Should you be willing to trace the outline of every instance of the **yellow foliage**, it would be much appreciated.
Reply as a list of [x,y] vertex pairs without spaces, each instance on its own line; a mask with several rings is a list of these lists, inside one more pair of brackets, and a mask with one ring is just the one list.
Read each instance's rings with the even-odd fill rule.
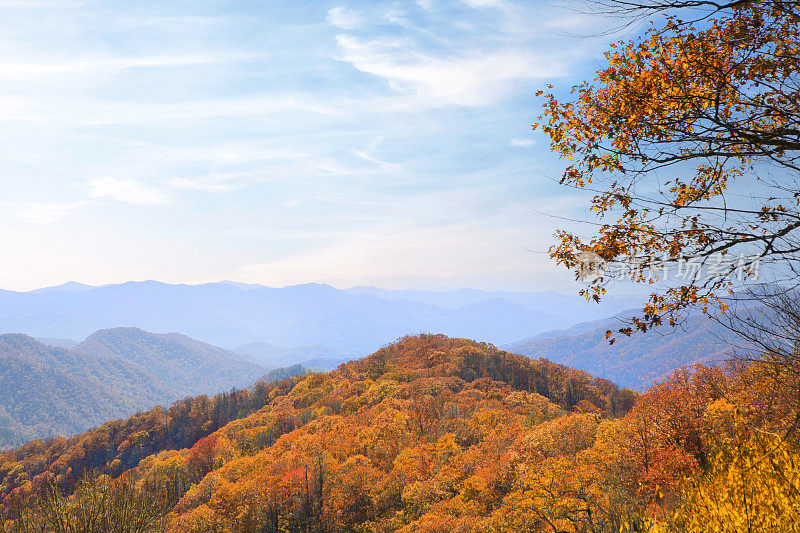
[[740,438],[725,439],[706,474],[690,481],[683,497],[683,502],[674,518],[674,525],[680,531],[686,533],[698,533],[711,531],[719,533],[772,533],[777,532],[788,533],[800,531],[800,453],[796,447],[774,435],[758,434],[748,439]]

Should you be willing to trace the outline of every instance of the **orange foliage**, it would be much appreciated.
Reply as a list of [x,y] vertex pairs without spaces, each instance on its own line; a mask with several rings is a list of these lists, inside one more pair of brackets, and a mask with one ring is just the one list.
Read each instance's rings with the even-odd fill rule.
[[[725,369],[682,369],[640,397],[632,410],[619,419],[611,407],[619,391],[608,383],[542,360],[533,361],[467,340],[425,335],[405,338],[367,358],[343,365],[336,371],[288,380],[271,390],[262,409],[232,421],[184,450],[163,450],[143,458],[131,472],[138,482],[166,488],[171,511],[165,518],[169,531],[405,531],[533,531],[574,530],[617,531],[639,527],[649,520],[666,518],[679,502],[683,478],[701,473],[715,442],[741,427],[731,425],[731,405],[745,405],[755,384],[767,390],[752,365],[732,365]],[[750,412],[749,427],[784,427],[786,410]],[[139,429],[124,440],[134,446],[143,430]],[[77,452],[68,445],[59,449],[58,458]]]

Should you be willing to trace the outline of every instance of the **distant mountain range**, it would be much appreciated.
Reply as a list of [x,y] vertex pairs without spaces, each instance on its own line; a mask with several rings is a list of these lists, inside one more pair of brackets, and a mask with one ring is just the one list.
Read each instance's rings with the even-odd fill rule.
[[497,344],[506,343],[541,332],[611,315],[636,304],[633,298],[609,299],[603,305],[591,304],[576,295],[565,295],[553,292],[489,292],[467,289],[446,292],[424,291],[395,291],[366,287],[340,290],[327,285],[309,284],[278,288],[230,282],[195,285],[175,285],[146,281],[96,287],[73,283],[26,292],[0,291],[0,332],[23,332],[32,336],[54,339],[55,344],[68,347],[71,340],[82,339],[98,329],[133,326],[160,333],[178,331],[205,342],[231,349],[254,343],[272,345],[272,354],[262,346],[255,354],[265,365],[280,366],[282,354],[293,352],[292,361],[317,358],[340,360],[371,352],[403,335],[424,332],[440,332],[451,336],[477,338]]
[[387,290],[365,287],[340,290],[326,285],[310,284],[277,289],[229,282],[200,285],[171,285],[154,282],[129,283],[94,288],[75,283],[27,292],[0,291],[0,331],[10,332],[0,336],[0,445],[54,434],[71,434],[108,420],[194,394],[209,394],[250,384],[271,369],[302,365],[272,374],[277,378],[311,369],[325,371],[409,333],[430,332],[486,340],[512,352],[573,367],[610,380],[622,386],[642,390],[680,365],[722,360],[726,355],[725,331],[704,317],[692,317],[676,331],[654,331],[629,337],[619,336],[612,347],[605,339],[605,330],[619,327],[619,318],[574,322],[627,308],[634,299],[613,299],[601,307],[558,293],[487,292],[468,289],[448,292]]
[[[167,405],[190,394],[209,394],[248,385],[265,375],[269,367],[286,366],[273,372],[266,379],[277,379],[305,373],[307,368],[323,371],[335,368],[344,359],[323,345],[286,349],[264,343],[243,344],[232,351],[198,341],[178,333],[156,334],[132,327],[99,330],[70,348],[54,344],[73,345],[63,339],[37,339],[21,334],[0,334],[0,446],[53,435],[70,435],[109,420],[157,405]],[[605,330],[620,327],[620,318],[613,318],[581,323],[564,330],[552,331],[502,346],[506,350],[536,359],[542,358],[585,371],[629,388],[643,390],[679,366],[697,363],[714,363],[727,357],[725,333],[716,323],[704,317],[693,317],[675,331],[653,331],[631,337],[618,336],[613,346],[605,340]]]
[[553,362],[580,369],[596,376],[608,379],[621,386],[643,391],[660,379],[669,376],[675,368],[699,363],[714,364],[722,361],[731,356],[729,341],[732,336],[730,332],[706,316],[690,316],[677,328],[660,327],[645,333],[637,333],[629,337],[617,334],[613,345],[609,343],[604,334],[609,329],[616,331],[623,324],[622,320],[633,315],[635,311],[628,311],[615,317],[578,324],[567,329],[547,332],[502,346],[505,350],[535,358],[546,358]]
[[[266,368],[241,355],[198,341],[177,333],[155,334],[136,328],[117,328],[98,331],[71,349],[45,344],[23,334],[0,334],[0,446],[53,435],[70,435],[99,424],[108,419],[129,415],[139,410],[149,409],[158,404],[165,406],[188,395],[209,394],[249,385],[267,373]],[[289,374],[303,373],[304,369],[296,366]],[[287,371],[277,371],[273,377],[284,378]]]

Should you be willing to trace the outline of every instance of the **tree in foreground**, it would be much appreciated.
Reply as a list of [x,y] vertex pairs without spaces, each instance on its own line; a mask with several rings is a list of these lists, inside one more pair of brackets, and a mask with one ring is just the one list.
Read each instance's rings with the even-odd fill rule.
[[[666,19],[663,29],[652,26],[640,40],[616,43],[606,55],[609,64],[592,81],[573,87],[570,100],[561,102],[552,92],[545,96],[544,112],[535,126],[550,137],[552,149],[570,161],[560,183],[593,193],[590,208],[597,216],[596,230],[586,236],[560,229],[550,255],[561,265],[577,270],[588,253],[599,255],[609,268],[592,279],[582,294],[599,301],[611,280],[626,278],[642,283],[659,283],[631,325],[619,331],[625,334],[646,330],[665,321],[674,325],[688,308],[726,310],[726,299],[737,292],[745,278],[754,278],[766,265],[782,284],[796,284],[800,244],[800,191],[797,180],[800,161],[800,2],[778,0],[717,2],[659,0],[652,2],[609,0],[603,7],[636,16],[663,13]],[[668,279],[668,271],[683,274],[680,279]]]
[[116,479],[86,471],[79,480],[71,495],[64,494],[56,485],[50,485],[40,494],[34,495],[28,503],[8,525],[8,531],[12,533],[145,533],[163,530],[162,519],[170,506],[165,487],[137,483],[129,471]]
[[[613,280],[628,279],[654,287],[640,314],[618,332],[629,335],[666,322],[674,326],[690,309],[725,312],[720,320],[740,335],[751,354],[734,363],[738,383],[715,379],[705,395],[681,395],[681,409],[666,410],[663,395],[685,389],[666,382],[641,398],[634,412],[652,410],[643,419],[698,461],[667,514],[659,516],[654,531],[798,531],[800,432],[800,317],[798,283],[800,235],[800,2],[783,0],[738,0],[718,2],[702,0],[600,0],[593,4],[598,11],[625,15],[635,22],[663,17],[663,28],[652,24],[640,39],[615,44],[606,55],[609,64],[594,79],[575,86],[566,101],[551,91],[545,97],[544,111],[535,127],[549,136],[553,150],[570,161],[560,180],[563,185],[592,192],[589,208],[597,217],[588,233],[559,230],[550,256],[589,282],[582,295],[599,302]],[[769,271],[773,285],[752,288],[760,269]],[[733,310],[728,307],[741,296],[756,303]],[[687,396],[698,400],[694,414],[688,409]],[[652,462],[645,446],[645,465]]]

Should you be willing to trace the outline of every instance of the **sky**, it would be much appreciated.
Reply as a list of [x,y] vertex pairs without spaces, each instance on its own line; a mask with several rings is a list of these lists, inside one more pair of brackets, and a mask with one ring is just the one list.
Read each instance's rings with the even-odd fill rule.
[[583,218],[585,197],[555,184],[564,163],[549,151],[545,137],[531,130],[543,102],[533,94],[549,82],[560,92],[591,76],[602,64],[602,54],[612,37],[595,35],[605,22],[574,10],[575,2],[483,0],[431,0],[375,2],[183,1],[0,0],[0,288],[26,290],[73,280],[94,285],[136,280],[199,283],[224,279],[278,286],[315,281],[347,286],[573,290],[572,274],[558,270],[545,253],[562,216]]

